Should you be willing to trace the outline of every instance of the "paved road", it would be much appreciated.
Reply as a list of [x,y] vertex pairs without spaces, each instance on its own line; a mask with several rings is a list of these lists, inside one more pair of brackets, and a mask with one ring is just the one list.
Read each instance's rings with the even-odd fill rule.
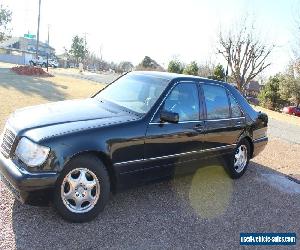
[[270,118],[269,119],[268,134],[270,138],[275,137],[282,139],[283,139],[292,143],[295,143],[300,144],[300,126],[295,125],[283,122]]

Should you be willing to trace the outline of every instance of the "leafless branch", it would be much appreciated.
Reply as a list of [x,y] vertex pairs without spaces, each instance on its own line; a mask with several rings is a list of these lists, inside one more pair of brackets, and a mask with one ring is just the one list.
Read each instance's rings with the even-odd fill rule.
[[248,27],[245,23],[237,31],[233,32],[234,31],[229,32],[225,35],[220,31],[219,38],[219,48],[218,53],[222,55],[227,62],[230,69],[233,77],[235,80],[240,91],[244,91],[246,85],[260,73],[270,66],[270,63],[266,63],[266,62],[272,51],[274,46],[268,46],[259,39],[255,37],[253,30],[254,30],[253,26]]

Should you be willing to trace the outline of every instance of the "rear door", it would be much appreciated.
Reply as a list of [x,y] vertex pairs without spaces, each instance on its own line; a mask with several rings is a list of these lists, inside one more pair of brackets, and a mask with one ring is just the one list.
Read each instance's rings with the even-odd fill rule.
[[236,119],[236,124],[235,125],[231,116],[231,112],[230,103],[227,90],[221,85],[212,83],[206,83],[201,85],[202,87],[202,97],[204,101],[205,111],[205,122],[204,120],[205,130],[206,134],[205,134],[203,146],[205,156],[214,156],[231,152],[235,145],[241,126],[240,119]]

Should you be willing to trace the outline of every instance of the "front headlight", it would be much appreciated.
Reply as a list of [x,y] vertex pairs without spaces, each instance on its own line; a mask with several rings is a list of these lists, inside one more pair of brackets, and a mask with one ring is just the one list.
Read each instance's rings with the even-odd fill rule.
[[16,156],[23,162],[30,167],[34,167],[42,165],[46,160],[50,151],[50,148],[42,146],[39,145],[24,137],[19,141],[19,142],[15,152]]

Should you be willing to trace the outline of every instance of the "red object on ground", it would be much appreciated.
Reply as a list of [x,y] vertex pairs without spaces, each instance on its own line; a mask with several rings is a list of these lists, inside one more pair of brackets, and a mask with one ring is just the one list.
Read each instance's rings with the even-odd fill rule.
[[36,76],[49,77],[54,76],[44,71],[41,67],[29,66],[18,66],[16,67],[12,67],[11,70],[16,73],[20,75]]
[[284,107],[283,109],[283,113],[289,114],[292,115],[299,116],[300,118],[300,107],[292,106],[287,106],[289,107]]

